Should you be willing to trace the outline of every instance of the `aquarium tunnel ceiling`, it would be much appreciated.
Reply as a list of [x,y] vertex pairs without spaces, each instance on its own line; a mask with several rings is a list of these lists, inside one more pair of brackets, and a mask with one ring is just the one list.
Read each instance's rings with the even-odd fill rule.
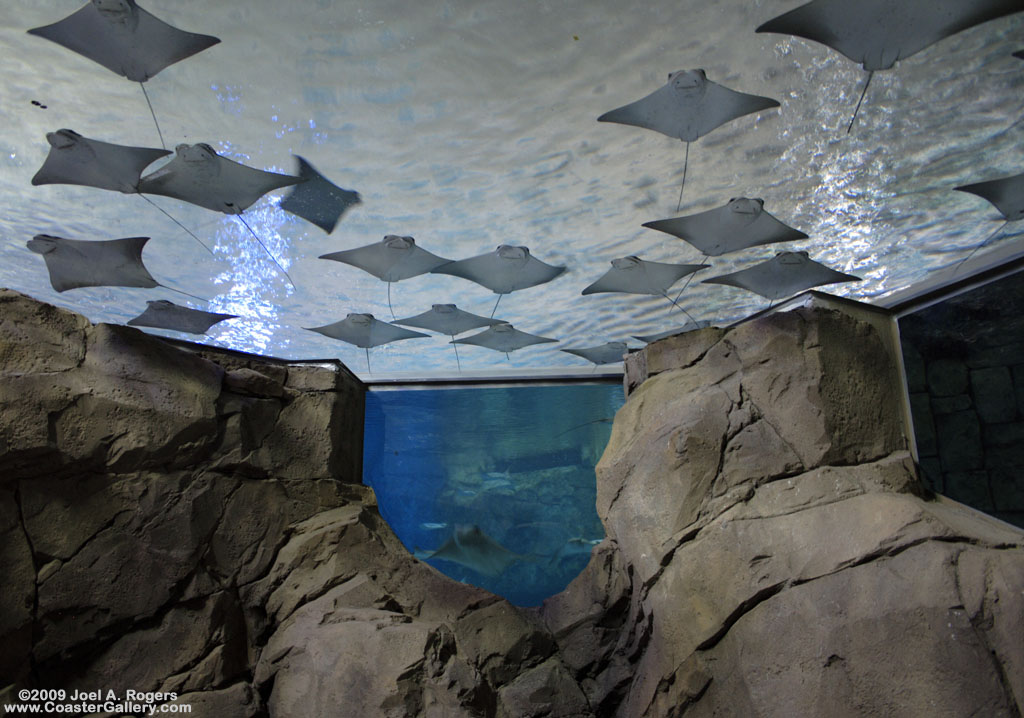
[[[170,0],[8,0],[0,6],[2,54],[2,285],[83,314],[95,322],[132,323],[158,334],[288,359],[338,358],[361,375],[591,370],[588,358],[562,350],[607,347],[595,362],[664,332],[701,322],[734,322],[812,283],[832,294],[873,302],[1021,241],[1024,181],[955,189],[1024,173],[1024,43],[1024,3],[1002,2],[816,2],[806,9],[791,0],[696,2],[584,0],[504,2],[295,0],[291,2]],[[451,305],[478,318],[458,324],[455,313],[434,305]],[[965,29],[954,34],[934,20],[940,16]],[[796,34],[832,39],[839,50]]]

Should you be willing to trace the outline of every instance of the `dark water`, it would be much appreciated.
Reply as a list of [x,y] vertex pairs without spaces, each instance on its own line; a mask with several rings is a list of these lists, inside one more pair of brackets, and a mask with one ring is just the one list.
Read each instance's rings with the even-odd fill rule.
[[[363,482],[375,489],[382,514],[408,548],[451,577],[491,590],[518,605],[535,605],[565,587],[586,565],[592,545],[605,536],[595,509],[596,489],[594,468],[610,436],[612,417],[623,402],[621,385],[617,384],[373,391],[367,395]],[[447,554],[466,562],[427,557],[448,542]]]
[[944,300],[900,318],[899,325],[920,467],[931,489],[1024,528],[1024,272],[1020,272]]

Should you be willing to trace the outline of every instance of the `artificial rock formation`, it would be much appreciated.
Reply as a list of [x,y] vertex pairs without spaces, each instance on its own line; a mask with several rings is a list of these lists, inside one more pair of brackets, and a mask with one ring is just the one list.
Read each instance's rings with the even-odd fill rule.
[[803,716],[1019,716],[1024,705],[1024,535],[1015,528],[940,497],[924,495],[903,436],[897,375],[890,351],[871,323],[832,309],[811,306],[763,317],[727,331],[711,328],[662,340],[627,361],[627,383],[635,389],[615,420],[612,437],[598,468],[598,509],[609,536],[584,574],[545,607],[550,626],[592,704],[619,716],[701,716],[724,715]]
[[23,687],[172,691],[199,716],[288,716],[301,715],[538,717],[728,715],[1020,715],[1024,699],[1024,551],[1021,531],[922,491],[905,445],[892,358],[873,325],[837,311],[810,307],[761,318],[730,330],[708,329],[660,341],[629,359],[630,398],[616,418],[612,439],[598,467],[598,509],[608,534],[580,578],[538,610],[519,609],[481,590],[454,582],[409,555],[378,515],[372,492],[358,484],[363,388],[342,369],[290,365],[201,348],[187,350],[129,328],[99,325],[12,292],[0,292],[0,561],[5,581],[0,603],[0,705]]
[[558,706],[558,715],[587,715],[585,698],[558,657],[554,641],[539,619],[483,591],[454,582],[411,556],[382,521],[372,492],[360,484],[364,388],[343,369],[286,364],[201,348],[189,351],[129,327],[90,324],[82,317],[4,289],[0,294],[0,514],[0,646],[0,706],[13,700],[20,688],[172,692],[202,717],[326,715],[526,716]]

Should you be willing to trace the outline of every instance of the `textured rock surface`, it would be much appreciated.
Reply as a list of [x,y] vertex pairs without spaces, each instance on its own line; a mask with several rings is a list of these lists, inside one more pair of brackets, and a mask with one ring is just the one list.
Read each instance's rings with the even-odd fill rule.
[[871,326],[837,311],[804,308],[758,319],[728,331],[705,330],[664,340],[627,359],[627,385],[635,389],[615,420],[611,441],[598,467],[598,509],[609,534],[585,572],[563,594],[548,601],[544,612],[567,662],[600,716],[825,715],[1020,715],[1022,707],[1019,628],[1024,619],[1024,535],[1012,527],[940,497],[925,496],[906,448],[898,404],[899,388],[890,355]]
[[410,556],[379,516],[372,493],[358,483],[362,388],[331,368],[289,365],[205,349],[187,351],[125,327],[98,326],[11,292],[0,292],[0,568],[6,581],[0,599],[0,703],[25,686],[174,692],[197,716],[278,717],[301,715],[548,717],[723,715],[1020,715],[1024,698],[1024,552],[1021,532],[950,501],[924,495],[905,449],[891,359],[872,327],[839,312],[800,309],[725,330],[705,330],[655,344],[630,359],[634,391],[619,415],[598,472],[598,507],[608,534],[574,584],[537,610],[518,609],[488,593],[450,580]]
[[454,582],[411,557],[380,518],[372,492],[361,485],[363,389],[347,372],[328,367],[287,364],[203,348],[184,349],[127,327],[99,325],[10,291],[0,291],[0,566],[5,582],[0,598],[0,696],[7,702],[23,687],[174,692],[197,716],[404,715],[465,716],[591,715],[543,622],[486,592]]

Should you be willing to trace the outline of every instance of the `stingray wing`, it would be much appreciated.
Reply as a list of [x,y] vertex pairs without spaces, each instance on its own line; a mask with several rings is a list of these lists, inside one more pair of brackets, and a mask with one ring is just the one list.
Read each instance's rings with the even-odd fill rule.
[[460,564],[486,576],[496,576],[504,572],[507,567],[519,559],[518,555],[504,547],[486,534],[478,527],[474,525],[467,528],[460,528],[438,549],[425,555],[425,559],[441,559]]
[[531,255],[525,266],[517,273],[512,282],[510,292],[535,286],[549,282],[556,278],[566,271],[566,267],[549,265]]
[[327,325],[307,329],[335,339],[349,343],[361,348],[370,348],[395,341],[428,336],[424,334],[401,328],[375,319],[371,317],[369,323],[355,322],[351,315],[343,320]]
[[422,328],[452,336],[474,329],[486,326],[493,326],[504,322],[500,320],[488,318],[458,309],[455,305],[438,305],[446,307],[445,311],[438,311],[437,305],[429,311],[406,319],[397,320],[391,323]]
[[909,0],[902,2],[891,0],[815,0],[766,22],[756,32],[770,32],[799,36],[828,46],[870,71],[889,69],[899,60],[906,58],[944,38],[983,22],[1023,10],[1017,0],[983,0],[966,2],[962,0]]
[[103,241],[85,241],[38,235],[26,244],[33,251],[42,254],[47,267],[52,287],[59,292],[81,287],[110,286],[152,288],[159,285],[142,263],[141,252],[149,237],[126,238]]
[[106,18],[91,1],[78,11],[54,24],[32,29],[27,32],[55,42],[133,81],[144,82],[168,66],[220,42],[216,37],[182,31],[164,22],[130,2],[130,11],[120,20]]
[[219,322],[237,317],[237,315],[224,314],[207,312],[177,305],[166,300],[147,301],[147,309],[140,315],[128,321],[127,325],[160,328],[195,334],[204,334],[213,325]]
[[691,71],[687,74],[700,73],[701,90],[679,91],[673,85],[673,80],[642,99],[606,113],[597,119],[601,122],[611,122],[642,127],[688,142],[693,141],[732,119],[760,110],[779,106],[778,102],[769,98],[737,92],[707,80],[702,71]]
[[59,184],[72,184],[128,193],[136,193],[142,171],[156,160],[171,153],[165,150],[119,145],[86,138],[67,130],[61,130],[49,136],[68,133],[69,141],[51,145],[47,158],[32,179],[32,185]]
[[640,260],[639,264],[626,269],[614,267],[582,291],[583,295],[612,292],[658,295],[664,294],[670,286],[683,277],[705,268],[710,265],[670,264]]
[[549,265],[529,255],[525,262],[503,259],[493,252],[468,259],[452,262],[434,269],[432,273],[448,274],[470,280],[499,294],[505,294],[551,281],[566,271],[566,267]]
[[708,80],[707,87],[697,113],[696,131],[698,137],[707,134],[718,127],[736,118],[763,110],[780,106],[779,102],[770,98],[735,91]]
[[302,157],[296,156],[299,167],[299,177],[305,181],[296,185],[280,203],[281,208],[314,224],[329,234],[333,232],[345,212],[354,205],[361,203],[360,195],[354,191],[344,189],[330,182]]
[[211,167],[203,167],[204,163],[190,163],[178,156],[161,169],[141,179],[139,186],[139,193],[167,196],[202,207],[227,214],[240,214],[258,200],[262,195],[274,190],[302,182],[302,178],[254,169],[218,155],[210,161],[216,163],[215,172],[207,172]]
[[623,361],[623,356],[630,351],[625,342],[609,342],[603,345],[593,347],[577,348],[568,348],[559,350],[581,357],[597,365],[616,363]]
[[321,255],[320,258],[345,263],[363,270],[386,282],[395,282],[424,274],[450,262],[450,260],[437,256],[415,245],[402,249],[395,249],[383,243],[375,243],[363,247]]
[[646,344],[652,343],[669,337],[698,329],[702,329],[711,326],[711,322],[707,320],[700,320],[696,322],[691,322],[683,326],[650,335],[634,335],[634,338]]
[[598,117],[598,121],[630,125],[652,130],[674,138],[692,141],[698,137],[689,129],[693,124],[698,111],[698,106],[680,102],[672,87],[666,85],[641,99],[610,111]]
[[959,191],[974,194],[986,200],[996,207],[1007,221],[1017,221],[1024,218],[1024,173],[1014,176],[957,187],[955,189]]
[[771,300],[775,300],[790,296],[814,287],[838,282],[861,281],[860,278],[833,270],[808,258],[805,253],[784,252],[772,259],[741,271],[704,280],[704,283],[712,283],[728,285],[751,291]]
[[751,223],[735,222],[727,205],[715,209],[689,216],[648,222],[642,226],[670,234],[687,242],[708,256],[718,256],[752,247],[807,238],[805,233],[790,227],[763,210]]
[[462,339],[455,339],[450,343],[460,343],[480,346],[497,351],[508,353],[524,347],[542,343],[557,342],[555,339],[534,335],[516,330],[510,325],[506,323],[502,323],[475,335]]

